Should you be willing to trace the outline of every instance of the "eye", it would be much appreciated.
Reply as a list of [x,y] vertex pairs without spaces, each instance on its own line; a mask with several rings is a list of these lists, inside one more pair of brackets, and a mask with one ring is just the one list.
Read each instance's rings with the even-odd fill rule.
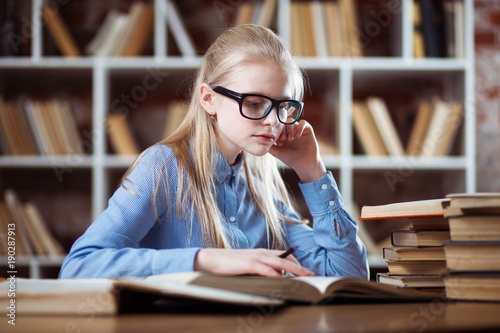
[[254,108],[258,108],[263,104],[259,103],[253,102],[247,102],[245,106]]
[[266,100],[262,98],[252,96],[244,99],[244,106],[250,108],[258,109],[262,108],[265,104]]

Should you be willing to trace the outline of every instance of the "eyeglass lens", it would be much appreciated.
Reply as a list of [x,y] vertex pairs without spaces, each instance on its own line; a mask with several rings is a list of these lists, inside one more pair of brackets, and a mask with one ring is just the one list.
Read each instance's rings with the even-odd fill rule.
[[[257,119],[261,118],[271,111],[272,106],[272,101],[264,97],[260,96],[246,96],[242,102],[242,113],[247,117]],[[300,112],[301,105],[297,102],[291,101],[284,101],[279,104],[278,111],[278,117],[281,122],[286,123],[293,123],[296,119]],[[287,121],[290,117],[293,121]]]

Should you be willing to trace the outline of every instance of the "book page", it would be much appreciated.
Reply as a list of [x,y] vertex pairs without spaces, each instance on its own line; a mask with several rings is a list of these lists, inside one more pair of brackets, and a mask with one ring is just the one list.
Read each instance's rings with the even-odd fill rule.
[[[221,302],[245,305],[280,305],[285,302],[279,299],[260,296],[225,290],[209,287],[186,284],[182,278],[176,279],[175,277],[171,280],[165,274],[164,279],[160,278],[148,278],[144,279],[132,278],[119,279],[116,283],[117,286],[126,289],[146,292],[150,292],[154,294],[172,297],[183,298],[188,298],[200,300]],[[188,277],[189,273],[185,275]]]
[[171,283],[182,284],[189,284],[195,280],[203,275],[203,273],[199,272],[179,272],[181,273],[176,273],[162,274],[149,276],[146,278],[147,280],[158,281],[163,281]]
[[326,290],[334,283],[338,281],[344,279],[341,277],[337,277],[317,276],[303,276],[299,277],[295,277],[292,279],[302,281],[309,284],[313,286],[317,289],[323,294],[325,294]]
[[[179,288],[186,285],[195,286],[199,286],[240,293],[270,297],[274,299],[290,299],[307,302],[312,302],[318,300],[322,297],[319,291],[323,284],[326,286],[326,282],[319,282],[320,287],[318,289],[314,282],[305,282],[297,278],[268,277],[260,276],[221,276],[198,272],[189,272],[185,273],[176,273],[153,276],[146,278],[149,281],[153,281],[166,284],[172,284]],[[327,279],[331,281],[332,278],[318,278],[322,280]]]

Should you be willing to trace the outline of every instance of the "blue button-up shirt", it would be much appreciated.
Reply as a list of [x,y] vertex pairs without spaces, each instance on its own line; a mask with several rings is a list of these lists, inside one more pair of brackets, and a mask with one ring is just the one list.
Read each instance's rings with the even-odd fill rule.
[[[131,276],[139,277],[167,273],[193,271],[195,257],[203,244],[200,224],[195,213],[193,224],[175,215],[175,204],[177,184],[177,161],[171,149],[163,144],[151,148],[144,154],[128,177],[128,191],[122,187],[118,188],[109,201],[108,206],[73,245],[61,268],[60,278],[116,277]],[[368,277],[368,268],[365,248],[357,235],[357,224],[346,210],[332,174],[328,173],[316,182],[299,184],[313,219],[313,228],[308,225],[285,223],[285,231],[289,246],[298,246],[294,255],[301,264],[319,275]],[[215,187],[218,204],[224,219],[223,224],[233,248],[267,248],[265,219],[254,203],[241,170],[242,161],[231,167],[220,154],[215,169]],[[159,173],[171,180],[169,192],[157,186],[156,201],[152,200]],[[298,219],[298,215],[285,207],[283,214]]]

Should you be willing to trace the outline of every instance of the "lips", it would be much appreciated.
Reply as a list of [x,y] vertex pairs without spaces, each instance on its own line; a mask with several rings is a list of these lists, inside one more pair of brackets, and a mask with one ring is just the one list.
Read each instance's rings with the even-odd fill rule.
[[268,142],[275,142],[276,140],[276,136],[272,134],[258,134],[260,135],[255,135],[255,137],[261,140]]

